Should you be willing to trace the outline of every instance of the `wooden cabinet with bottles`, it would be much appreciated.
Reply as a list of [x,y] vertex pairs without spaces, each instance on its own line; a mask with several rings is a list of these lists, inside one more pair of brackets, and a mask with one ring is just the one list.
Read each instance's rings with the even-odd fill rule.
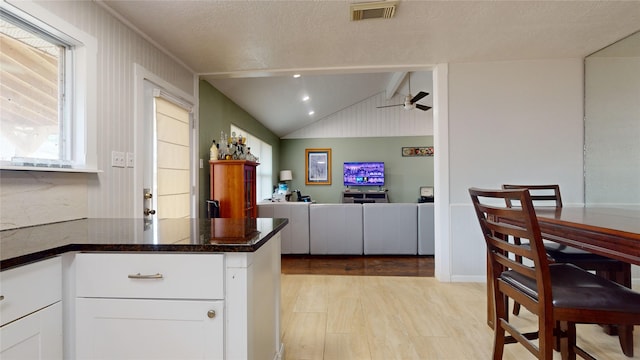
[[257,218],[256,192],[256,167],[260,164],[245,160],[213,160],[209,162],[210,164],[210,200],[219,200],[220,217],[227,218]]

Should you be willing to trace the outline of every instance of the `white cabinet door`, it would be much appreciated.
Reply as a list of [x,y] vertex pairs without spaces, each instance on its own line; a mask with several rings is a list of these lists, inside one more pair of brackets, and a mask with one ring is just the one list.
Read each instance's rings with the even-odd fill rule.
[[136,299],[119,299],[77,298],[77,359],[223,359],[224,355],[223,343],[224,313],[223,301],[154,300]]
[[0,358],[4,360],[22,359],[26,360],[47,359],[63,359],[62,334],[62,307],[60,301],[32,314],[5,325],[0,328]]

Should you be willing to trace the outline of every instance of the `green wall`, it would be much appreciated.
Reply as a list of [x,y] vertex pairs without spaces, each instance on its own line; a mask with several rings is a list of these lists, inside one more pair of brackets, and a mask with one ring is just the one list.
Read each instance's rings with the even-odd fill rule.
[[[433,136],[418,136],[411,137],[342,138],[314,139],[282,139],[280,145],[280,167],[278,171],[283,169],[292,170],[293,178],[289,185],[291,190],[300,189],[303,195],[310,195],[313,200],[319,203],[341,203],[341,194],[344,189],[342,177],[343,162],[356,161],[385,161],[385,185],[391,202],[417,202],[420,186],[433,186],[434,176],[434,157],[402,157],[401,147],[433,146]],[[332,162],[331,185],[305,185],[305,148],[331,148]],[[365,190],[370,188],[366,187],[359,187]]]
[[220,132],[230,133],[231,123],[245,130],[272,146],[273,158],[273,184],[277,183],[277,179],[279,168],[278,155],[280,151],[280,139],[244,110],[207,82],[200,80],[199,87],[199,158],[204,160],[205,167],[199,170],[199,209],[201,218],[206,216],[206,201],[209,197],[209,148],[213,139],[219,142]]
[[[200,197],[199,206],[200,216],[206,216],[206,201],[209,197],[209,149],[212,139],[218,141],[221,130],[229,134],[231,123],[258,137],[272,146],[273,156],[273,184],[277,184],[280,170],[288,169],[293,171],[293,179],[290,183],[290,189],[300,189],[302,194],[311,196],[313,200],[319,203],[340,203],[341,193],[344,188],[342,181],[342,166],[345,161],[385,161],[385,187],[389,192],[390,202],[416,202],[419,195],[419,186],[433,186],[434,176],[434,157],[402,157],[401,147],[433,146],[433,136],[356,138],[298,139],[280,139],[244,110],[207,82],[201,80],[199,86],[200,97],[199,120],[199,157],[204,160],[205,167],[199,170],[199,191]],[[305,185],[304,178],[305,148],[332,148],[332,174],[331,185]]]

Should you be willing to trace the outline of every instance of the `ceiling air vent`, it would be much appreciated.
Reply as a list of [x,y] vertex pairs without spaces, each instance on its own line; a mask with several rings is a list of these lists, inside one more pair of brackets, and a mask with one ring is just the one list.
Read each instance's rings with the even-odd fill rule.
[[393,17],[397,3],[397,1],[377,1],[379,2],[356,3],[350,5],[351,15],[351,19],[354,21],[369,19],[383,18],[386,19]]

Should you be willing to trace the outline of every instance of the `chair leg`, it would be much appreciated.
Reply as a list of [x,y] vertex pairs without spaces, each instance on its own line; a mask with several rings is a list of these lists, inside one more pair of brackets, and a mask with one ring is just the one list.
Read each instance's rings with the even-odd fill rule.
[[562,330],[560,321],[556,321],[555,326],[556,332],[555,330],[554,343],[554,350],[560,352],[561,348]]
[[[605,325],[603,327],[604,332],[610,335],[618,335],[621,348],[624,354],[629,357],[633,357],[634,352],[633,337],[633,326]],[[596,274],[603,277],[620,284],[628,288],[632,288],[631,269],[631,265],[625,263],[621,269],[613,270],[597,270]]]
[[519,302],[514,301],[513,310],[512,309],[513,315],[514,315],[518,316],[520,311],[521,306]]
[[505,342],[505,332],[500,324],[496,324],[496,328],[494,330],[494,337],[493,360],[502,360]]
[[626,325],[622,326],[618,326],[618,335],[621,348],[624,354],[628,357],[633,357],[634,355],[633,329],[633,326]]
[[[494,337],[493,360],[502,360],[504,350],[505,340],[505,331],[503,321],[508,315],[508,296],[495,292],[494,295],[494,301],[495,305],[494,310]],[[494,286],[496,285],[494,282]]]
[[564,360],[576,360],[576,328],[575,323],[570,323],[563,321],[560,324],[560,328],[562,335],[560,338],[560,348],[561,358]]

